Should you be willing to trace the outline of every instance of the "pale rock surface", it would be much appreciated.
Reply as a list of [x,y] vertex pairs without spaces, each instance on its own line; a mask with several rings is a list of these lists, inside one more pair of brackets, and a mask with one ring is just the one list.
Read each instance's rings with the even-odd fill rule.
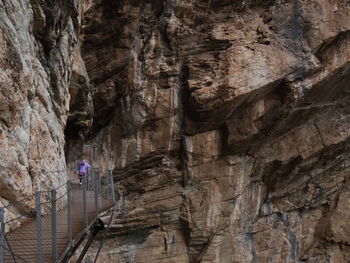
[[[57,1],[1,0],[0,5],[0,198],[12,203],[33,194],[38,190],[48,190],[62,184],[67,180],[64,148],[65,140],[64,133],[69,107],[69,93],[68,86],[71,76],[73,56],[77,47],[80,24],[78,11],[80,7],[79,1]],[[5,215],[10,216],[13,211],[7,211]]]

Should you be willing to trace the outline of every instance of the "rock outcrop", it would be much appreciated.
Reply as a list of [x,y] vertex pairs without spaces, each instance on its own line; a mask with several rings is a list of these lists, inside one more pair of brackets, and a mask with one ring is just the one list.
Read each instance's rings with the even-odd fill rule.
[[113,168],[119,199],[118,210],[99,262],[346,262],[350,255],[349,239],[348,184],[349,175],[348,144],[350,132],[349,111],[350,47],[350,5],[348,1],[185,1],[160,1],[93,1],[86,5],[82,51],[88,74],[96,90],[93,99],[95,111],[89,143],[95,144],[95,162],[106,168]]
[[64,148],[65,140],[64,133],[69,107],[69,91],[68,87],[71,77],[73,58],[77,48],[80,25],[80,3],[74,0],[50,1],[26,0],[17,1],[11,0],[1,0],[0,5],[0,190],[0,199],[3,204],[16,201],[34,193],[38,190],[46,190],[57,186],[67,181]]
[[[60,170],[71,164],[83,155],[88,155],[101,170],[112,169],[118,195],[117,212],[97,262],[199,262],[203,263],[264,262],[348,262],[350,255],[350,186],[349,182],[350,90],[350,4],[348,0],[236,0],[122,0],[118,1],[98,0],[69,1],[1,0],[0,5],[0,190],[0,202],[15,201],[38,189],[51,187],[66,179],[66,175],[47,174],[41,170]],[[86,257],[92,259],[98,246],[97,242]]]

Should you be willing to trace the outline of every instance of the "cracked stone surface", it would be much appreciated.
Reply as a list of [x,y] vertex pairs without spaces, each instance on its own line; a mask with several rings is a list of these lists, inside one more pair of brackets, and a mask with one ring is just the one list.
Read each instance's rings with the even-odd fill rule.
[[[62,179],[37,172],[36,167],[65,167],[64,155],[69,166],[85,154],[102,170],[112,169],[118,198],[117,210],[98,262],[216,263],[249,262],[348,262],[350,255],[349,146],[350,122],[350,3],[346,0],[267,0],[138,0],[82,0],[79,4],[74,1],[1,0],[0,5],[0,108],[0,161],[3,166],[29,167],[29,171],[13,174],[1,169],[0,186],[0,202],[14,200],[41,187],[48,187]],[[85,259],[92,259],[98,245],[97,241]],[[54,11],[63,10],[60,15],[52,16]],[[89,154],[83,145],[90,145]],[[63,150],[65,128],[66,146]]]
[[[69,107],[69,91],[68,87],[71,76],[73,56],[77,47],[80,27],[79,2],[75,1],[2,0],[0,4],[0,201],[0,205],[14,202],[33,194],[39,190],[46,190],[57,187],[67,180],[64,150],[65,139],[64,134]],[[6,211],[6,215],[10,216],[13,211]]]
[[[350,6],[348,1],[278,1],[214,1],[187,0],[159,1],[121,1],[114,3],[103,1],[85,1],[82,54],[89,77],[96,89],[93,99],[95,112],[90,137],[85,141],[95,145],[94,161],[104,168],[113,168],[119,198],[117,214],[98,262],[201,262],[205,263],[244,262],[347,262],[350,254],[349,242],[348,183],[349,174],[348,147],[350,131],[349,100],[350,60]],[[78,143],[71,151],[80,148]],[[94,249],[88,257],[93,258]]]

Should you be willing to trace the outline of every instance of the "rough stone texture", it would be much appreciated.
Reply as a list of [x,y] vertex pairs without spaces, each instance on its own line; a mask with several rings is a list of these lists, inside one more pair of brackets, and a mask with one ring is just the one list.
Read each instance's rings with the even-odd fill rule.
[[[0,35],[1,95],[1,165],[30,169],[16,174],[2,169],[0,178],[1,198],[15,200],[41,186],[56,184],[57,177],[45,177],[36,168],[64,167],[63,132],[68,116],[65,148],[68,166],[82,155],[91,156],[96,167],[113,169],[118,195],[117,213],[98,262],[193,262],[210,263],[253,262],[348,262],[350,255],[349,169],[350,101],[350,4],[348,0],[236,0],[83,0],[81,10],[70,1],[21,1],[1,0],[0,5]],[[81,16],[84,20],[79,44],[76,37]],[[97,242],[87,256],[93,258]]]
[[32,194],[38,190],[45,190],[56,187],[66,181],[64,146],[65,141],[64,133],[69,107],[69,93],[68,86],[71,74],[73,57],[77,46],[77,37],[80,26],[78,1],[71,0],[67,1],[11,0],[0,0],[0,7],[0,199],[4,205],[8,201],[13,202]]
[[[82,54],[90,80],[96,89],[93,97],[94,115],[90,137],[85,143],[94,144],[94,162],[102,168],[113,168],[119,200],[117,213],[99,262],[314,262],[346,262],[350,258],[349,235],[349,162],[348,145],[350,132],[349,99],[350,63],[350,3],[344,0],[304,1],[209,1],[204,0],[146,1],[97,1],[85,1]],[[77,151],[81,145],[77,144],[70,151]]]

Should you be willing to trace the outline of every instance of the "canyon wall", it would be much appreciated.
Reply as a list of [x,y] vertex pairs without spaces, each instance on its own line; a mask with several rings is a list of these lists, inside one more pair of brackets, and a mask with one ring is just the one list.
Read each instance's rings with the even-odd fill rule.
[[350,257],[349,175],[348,145],[350,132],[349,103],[350,59],[350,3],[344,0],[304,1],[218,1],[212,0],[104,1],[86,2],[83,31],[82,54],[90,80],[94,87],[93,104],[94,111],[88,143],[94,145],[94,162],[105,168],[112,168],[118,193],[117,212],[98,262],[302,262],[346,262]]
[[[68,0],[0,0],[0,201],[2,206],[40,190],[54,187],[67,180],[66,168],[82,157],[91,158],[95,167],[113,170],[118,200],[116,213],[105,241],[98,262],[188,262],[215,263],[250,262],[347,262],[350,257],[350,185],[349,181],[350,91],[350,2],[346,0],[236,0]],[[86,260],[92,259],[98,245],[96,241]]]
[[78,39],[81,26],[80,14],[81,10],[81,2],[74,0],[59,0],[55,1],[33,0],[0,0],[0,7],[0,206],[6,205],[31,195],[40,190],[48,190],[64,183],[67,179],[64,149],[65,141],[64,130],[66,125],[70,100],[69,89],[73,60],[77,55]]

